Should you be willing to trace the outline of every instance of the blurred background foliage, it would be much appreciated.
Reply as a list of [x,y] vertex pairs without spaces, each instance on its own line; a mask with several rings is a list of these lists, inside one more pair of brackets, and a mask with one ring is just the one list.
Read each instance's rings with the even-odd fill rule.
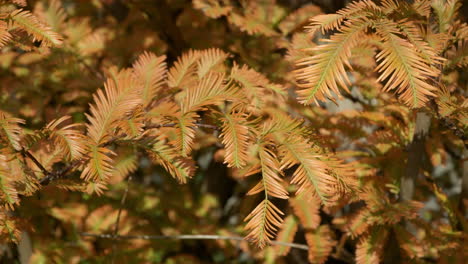
[[[169,66],[186,50],[217,47],[232,54],[229,63],[246,64],[275,82],[284,83],[289,89],[295,85],[292,74],[294,62],[309,53],[300,49],[316,46],[303,30],[310,17],[322,13],[332,13],[346,6],[346,0],[318,1],[285,0],[239,1],[137,0],[57,0],[53,1],[29,0],[25,7],[63,36],[63,44],[58,47],[45,47],[18,33],[13,40],[16,45],[7,45],[0,50],[0,108],[26,121],[29,129],[38,129],[54,118],[70,114],[75,122],[83,122],[94,92],[103,85],[105,77],[112,66],[129,67],[143,51],[150,51],[158,55],[166,54]],[[242,179],[225,166],[212,139],[216,132],[201,130],[193,156],[198,168],[194,178],[184,185],[178,184],[160,167],[154,165],[145,157],[140,158],[136,171],[129,177],[116,172],[104,194],[99,196],[47,186],[32,196],[23,198],[21,206],[14,211],[22,230],[20,244],[0,244],[0,258],[3,263],[23,263],[29,257],[31,263],[187,263],[308,263],[307,251],[292,248],[288,255],[282,246],[271,246],[261,249],[244,241],[216,240],[118,240],[82,236],[83,232],[112,234],[120,207],[119,235],[152,235],[211,234],[230,236],[243,235],[243,219],[255,205],[256,199],[244,196],[252,184],[250,179]],[[352,144],[361,144],[363,148],[372,147],[379,159],[362,164],[364,172],[380,167],[383,189],[389,193],[398,192],[397,179],[404,169],[403,153],[411,135],[414,118],[408,109],[393,107],[389,103],[397,103],[390,96],[378,92],[375,78],[364,78],[374,67],[372,57],[358,52],[351,60],[357,66],[356,83],[362,94],[355,97],[353,93],[339,106],[348,105],[351,111],[346,111],[331,104],[320,107],[303,107],[292,99],[283,107],[306,118],[310,126],[321,133],[318,139],[344,157],[367,155],[346,147]],[[441,133],[436,126],[426,148],[432,149],[428,166],[433,169],[435,181],[454,202],[460,199],[460,175],[468,170],[463,167],[464,144],[452,133]],[[349,219],[331,210],[320,210],[321,224],[331,226],[337,245],[327,263],[354,263],[355,240],[345,238],[346,228],[340,229]],[[430,185],[415,192],[416,199],[425,203],[421,218],[436,223],[445,237],[454,236],[453,243],[459,243],[460,236],[448,227],[446,214]],[[423,257],[414,263],[454,263],[463,257],[459,247],[446,240],[434,246],[433,252],[414,253]],[[369,126],[378,126],[384,131],[401,125],[401,129],[382,144],[383,135],[374,134],[375,141],[362,142],[358,140],[369,133]],[[466,68],[455,68],[445,73],[446,83],[464,84],[466,94]],[[308,227],[302,224],[293,239],[297,243],[306,244],[305,232]],[[209,5],[215,3],[229,3],[227,10],[210,12]],[[339,209],[343,212],[357,211],[363,204],[356,203]],[[291,216],[285,222],[297,227],[298,218]],[[0,6],[6,13],[15,3],[8,3]],[[352,109],[366,110],[368,114],[363,116]],[[385,102],[387,106],[383,107],[374,101]],[[467,9],[466,3],[460,13]]]

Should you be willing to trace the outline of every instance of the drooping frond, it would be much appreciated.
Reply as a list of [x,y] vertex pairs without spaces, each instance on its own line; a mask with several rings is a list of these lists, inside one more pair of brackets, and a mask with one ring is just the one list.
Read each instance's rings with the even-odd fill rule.
[[166,78],[167,68],[166,61],[165,63],[166,56],[162,56],[158,57],[152,53],[148,52],[145,52],[139,56],[137,60],[133,65],[133,68],[137,79],[141,84],[141,94],[144,106],[146,106],[156,97],[163,87]]
[[89,148],[88,155],[90,159],[86,164],[82,172],[80,177],[87,181],[100,182],[105,182],[110,176],[111,178],[114,168],[113,161],[110,156],[115,154],[114,152],[107,148],[94,145],[90,145]]
[[132,74],[128,71],[125,71],[118,74],[116,80],[108,79],[104,86],[104,90],[100,89],[93,96],[95,104],[91,105],[90,108],[91,115],[86,114],[90,124],[87,125],[88,135],[94,143],[101,144],[110,133],[109,129],[112,123],[130,112],[142,102]]
[[17,151],[21,150],[20,138],[22,132],[22,128],[18,125],[25,123],[24,120],[7,116],[4,112],[0,111],[0,144],[8,146]]
[[366,235],[361,237],[356,247],[356,264],[369,264],[380,263],[388,233],[388,230],[383,229],[382,227],[376,226]]
[[424,41],[420,31],[414,23],[407,21],[408,22],[400,23],[396,26],[404,33],[408,40],[414,47],[424,61],[430,66],[435,66],[442,63],[444,59],[440,57],[432,47],[425,41]]
[[59,34],[55,32],[49,27],[40,22],[33,14],[25,10],[20,9],[13,11],[10,15],[11,22],[9,27],[17,27],[25,31],[30,35],[33,36],[34,40],[41,41],[45,46],[58,45],[62,44],[62,38]]
[[65,116],[63,117],[52,121],[45,127],[52,132],[51,133],[50,136],[54,142],[56,148],[60,149],[68,159],[72,160],[77,159],[83,155],[86,151],[86,148],[83,142],[84,138],[81,131],[74,129],[81,124],[73,124],[67,125],[61,128],[58,128],[59,125],[66,121],[70,119],[70,116]]
[[289,201],[293,209],[294,213],[299,219],[302,226],[306,229],[313,229],[317,228],[320,224],[321,219],[319,213],[320,206],[320,202],[312,197],[308,197],[308,193],[304,193],[300,195],[293,198]]
[[7,158],[3,155],[0,155],[0,202],[1,200],[0,206],[10,210],[14,210],[14,205],[19,203],[18,193],[14,185],[13,179],[10,170],[8,169],[8,165],[6,161]]
[[248,156],[249,142],[250,144],[249,135],[249,129],[245,121],[247,118],[247,114],[240,112],[233,112],[229,114],[225,113],[221,119],[222,123],[222,131],[221,135],[222,139],[222,142],[225,146],[226,152],[225,157],[225,161],[228,165],[228,167],[232,167],[241,168],[247,164]]
[[282,184],[282,180],[280,176],[281,171],[279,162],[274,152],[267,148],[268,147],[264,144],[259,147],[259,154],[262,178],[259,183],[252,188],[246,195],[253,195],[263,191],[266,197],[270,196],[283,199],[288,199],[288,192]]
[[0,20],[0,48],[7,44],[12,38],[12,35],[9,33],[8,28],[8,24],[5,22]]
[[181,105],[182,112],[185,113],[192,111],[196,111],[203,110],[208,105],[215,105],[220,103],[231,97],[235,92],[236,87],[234,87],[224,83],[224,74],[211,72],[206,76],[201,78],[197,85],[191,86],[185,91],[185,96],[182,100]]
[[[207,73],[223,63],[229,55],[229,54],[217,48],[212,48],[210,49],[204,50],[200,52],[200,57],[197,64],[198,64],[198,68],[197,73],[199,78],[203,78]],[[219,70],[216,71],[219,72]]]
[[183,157],[185,157],[189,154],[193,147],[195,135],[195,123],[198,116],[195,112],[189,112],[182,115],[176,119],[176,124],[175,129],[176,127],[177,138],[174,143],[174,144],[180,152]]
[[[276,240],[277,241],[288,243],[292,243],[294,239],[294,237],[298,229],[298,223],[296,219],[293,215],[290,215],[285,218],[283,223],[278,233]],[[275,245],[275,251],[277,256],[284,256],[288,254],[291,248],[287,246],[283,245]]]
[[323,101],[327,98],[333,98],[333,93],[340,96],[339,86],[348,91],[347,85],[351,85],[344,66],[351,67],[348,61],[351,54],[351,50],[360,40],[364,35],[365,30],[372,24],[369,20],[362,19],[347,21],[345,25],[340,28],[340,32],[332,35],[330,39],[326,40],[326,44],[317,46],[311,49],[315,55],[302,59],[296,63],[300,68],[295,71],[299,89],[297,92],[299,101],[304,104],[309,104],[313,102],[318,103],[317,100]]
[[379,64],[376,70],[380,73],[378,80],[381,81],[388,79],[383,89],[385,91],[396,89],[401,98],[408,106],[416,108],[425,105],[431,96],[435,96],[436,87],[428,83],[428,79],[438,75],[438,69],[430,67],[420,55],[420,54],[414,51],[414,46],[406,40],[401,38],[397,35],[400,31],[397,28],[396,22],[384,21],[377,24],[377,32],[382,35],[383,41],[382,45],[383,49],[376,57]]
[[248,222],[244,228],[249,232],[245,239],[255,243],[261,248],[270,243],[274,237],[276,232],[281,225],[283,221],[281,217],[283,214],[272,202],[267,199],[265,199],[243,220]]
[[183,54],[178,59],[170,69],[168,73],[168,83],[169,87],[175,88],[176,87],[180,88],[184,88],[188,87],[194,83],[196,79],[197,61],[199,59],[200,53],[199,51],[190,50]]
[[164,167],[169,174],[176,179],[181,183],[185,183],[193,175],[194,169],[193,165],[186,159],[180,156],[167,142],[163,137],[158,137],[155,141],[155,143],[151,149],[148,152],[153,161],[157,163]]
[[306,238],[307,244],[309,248],[308,256],[309,262],[315,264],[315,263],[320,264],[325,263],[325,262],[336,244],[336,242],[333,238],[333,234],[328,225],[323,225],[313,231],[306,232],[305,236]]
[[232,9],[233,8],[229,5],[224,5],[224,6],[220,4],[220,1],[216,0],[194,0],[193,3],[194,8],[195,8],[202,11],[203,13],[209,17],[214,18],[219,18],[219,17],[227,15]]
[[335,202],[339,200],[345,191],[344,188],[344,184],[331,173],[332,169],[323,159],[326,157],[314,152],[314,148],[307,141],[301,137],[295,136],[290,136],[282,142],[280,147],[281,165],[282,169],[290,168],[297,164],[298,166],[293,175],[292,184],[297,184],[298,186],[297,194],[308,194],[316,197],[323,203],[327,205]]

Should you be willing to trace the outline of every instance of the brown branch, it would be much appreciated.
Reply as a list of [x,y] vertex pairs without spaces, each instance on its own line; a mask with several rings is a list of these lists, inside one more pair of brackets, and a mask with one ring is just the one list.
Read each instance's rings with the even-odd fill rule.
[[46,176],[50,174],[40,162],[28,151],[23,148],[21,151],[21,153],[30,159],[42,172]]
[[416,123],[413,138],[408,148],[408,157],[406,167],[406,171],[401,180],[400,187],[401,185],[400,197],[400,201],[407,201],[412,200],[414,192],[414,188],[415,180],[419,174],[419,171],[422,166],[423,158],[425,151],[424,146],[427,135],[428,134],[431,122],[431,118],[428,113],[419,110],[416,114]]
[[468,210],[466,202],[468,201],[468,148],[466,147],[465,147],[462,158],[463,163],[461,167],[462,174],[462,178],[460,198],[458,206],[459,211],[462,217],[460,222],[462,227],[458,229],[463,229],[465,232],[468,231],[468,223],[466,223],[464,216],[466,215]]
[[[85,233],[80,233],[81,236],[86,237],[93,237],[105,239],[135,240],[167,240],[171,239],[176,240],[227,240],[244,241],[248,241],[244,237],[238,236],[231,236],[209,235],[171,235],[167,236],[163,235],[119,235],[115,236],[111,234],[99,234],[89,233],[83,232]],[[304,244],[292,243],[277,241],[271,241],[270,244],[272,245],[287,246],[298,249],[304,250],[308,250],[308,246]]]
[[[116,220],[113,235],[113,237],[117,237],[118,236],[119,224],[121,216],[121,213],[125,203],[129,188],[130,182],[132,178],[132,177],[130,174],[127,180],[127,185],[123,195],[121,199],[120,206],[120,208],[119,208]],[[116,244],[115,242],[112,247],[112,263],[114,263],[115,258]]]
[[[170,124],[151,124],[145,125],[144,129],[151,129],[165,127],[173,127],[177,125],[178,124],[172,123],[168,123]],[[212,125],[200,123],[195,123],[196,126],[201,127],[207,128],[210,129],[216,130],[220,129],[216,126],[214,125]]]
[[[23,155],[29,158],[38,166],[45,176],[39,181],[41,185],[48,185],[52,181],[63,177],[70,171],[81,164],[89,160],[89,157],[73,161],[73,162],[63,169],[58,171],[48,172],[36,158],[29,152],[23,149],[21,152]],[[177,125],[176,123],[170,123],[168,124],[148,124],[143,127],[146,129],[153,129],[165,127],[173,127]],[[106,146],[110,145],[114,143],[124,136],[120,135],[114,137],[103,143],[99,146]],[[199,123],[195,123],[196,126],[216,130],[220,130],[217,126],[207,124]]]

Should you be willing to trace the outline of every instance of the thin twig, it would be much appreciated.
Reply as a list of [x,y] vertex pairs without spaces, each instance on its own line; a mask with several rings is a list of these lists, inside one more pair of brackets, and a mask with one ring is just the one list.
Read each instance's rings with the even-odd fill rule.
[[[151,124],[145,125],[144,129],[149,129],[165,127],[173,127],[177,125],[178,124],[172,123],[168,123],[170,124]],[[216,130],[220,129],[216,126],[214,125],[212,125],[200,123],[196,123],[193,125],[200,127],[208,128],[211,129]]]
[[[115,236],[111,234],[99,234],[89,233],[83,232],[85,233],[80,233],[81,236],[86,237],[95,237],[105,239],[110,239],[133,240],[166,240],[170,239],[179,240],[226,240],[245,241],[246,239],[240,236],[231,236],[209,235],[168,235],[170,236],[162,235],[119,235]],[[277,241],[271,241],[270,244],[272,245],[287,246],[298,249],[304,250],[308,250],[308,246],[304,244],[292,243]]]
[[[120,208],[119,208],[115,224],[115,226],[113,234],[114,237],[117,237],[118,235],[119,224],[122,210],[124,206],[128,192],[131,179],[132,179],[132,176],[130,174],[127,180],[127,185],[123,195],[120,202]],[[112,247],[112,263],[114,263],[116,246],[116,245],[115,241]]]
[[28,151],[24,149],[23,148],[21,152],[30,159],[31,159],[34,164],[41,170],[43,174],[47,176],[48,175],[50,174],[40,162]]

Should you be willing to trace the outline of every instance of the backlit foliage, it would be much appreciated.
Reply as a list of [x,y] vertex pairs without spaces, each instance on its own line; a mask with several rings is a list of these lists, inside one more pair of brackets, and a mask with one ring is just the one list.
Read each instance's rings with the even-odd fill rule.
[[[378,1],[353,1],[334,13],[325,14],[326,6],[300,5],[302,1],[162,0],[157,4],[152,1],[14,1],[0,0],[0,75],[2,91],[0,113],[0,227],[1,261],[12,261],[12,255],[31,255],[30,263],[116,262],[121,263],[255,263],[296,263],[298,258],[311,263],[377,263],[390,261],[455,263],[466,258],[468,191],[466,171],[468,108],[466,85],[468,27],[460,11],[463,3],[454,0]],[[169,238],[183,234],[211,234],[246,237],[242,242],[223,240],[195,242]],[[409,173],[414,185],[409,199],[404,182]],[[426,128],[421,127],[422,114],[427,116]],[[135,240],[113,239],[125,234]],[[161,240],[148,239],[152,235],[168,237]],[[32,246],[30,254],[20,251]]]

